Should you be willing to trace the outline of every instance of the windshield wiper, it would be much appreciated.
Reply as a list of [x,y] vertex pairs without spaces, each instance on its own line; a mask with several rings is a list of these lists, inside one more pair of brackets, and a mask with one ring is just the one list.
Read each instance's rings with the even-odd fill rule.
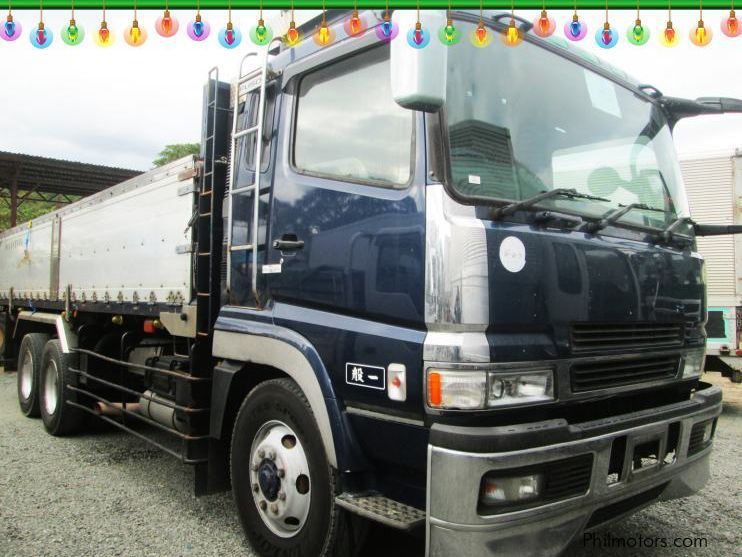
[[520,201],[515,202],[492,210],[492,219],[495,220],[508,216],[520,210],[529,209],[544,200],[555,197],[565,197],[571,199],[582,199],[609,202],[611,201],[608,199],[581,193],[575,189],[560,188],[542,192],[538,194]]
[[652,207],[642,203],[633,203],[628,205],[621,205],[620,208],[613,211],[604,217],[597,221],[587,224],[585,228],[588,232],[593,233],[605,228],[610,225],[614,224],[630,212],[634,210],[640,210],[660,212],[667,212],[663,209]]

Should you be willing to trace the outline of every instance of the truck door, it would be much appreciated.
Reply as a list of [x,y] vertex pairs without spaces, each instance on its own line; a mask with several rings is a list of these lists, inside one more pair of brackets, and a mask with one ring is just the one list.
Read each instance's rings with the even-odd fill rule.
[[[285,95],[281,104],[280,142],[276,154],[268,266],[262,270],[274,305],[274,322],[298,331],[318,349],[325,365],[334,377],[335,392],[346,400],[420,410],[420,383],[409,386],[407,401],[390,403],[380,370],[395,362],[406,366],[408,376],[421,377],[422,341],[424,334],[425,184],[424,127],[422,114],[401,108],[392,99],[388,44],[359,50],[349,56],[334,58],[326,48],[314,66],[303,65],[300,75],[284,70]],[[345,380],[349,362],[368,366],[371,382]]]
[[[227,255],[227,299],[229,304],[252,307],[261,307],[263,302],[264,281],[259,271],[265,256],[269,200],[272,182],[273,164],[271,155],[277,85],[275,81],[266,84],[262,123],[258,126],[261,100],[260,75],[240,85],[240,93],[237,100],[233,137],[235,142],[234,157],[230,192],[227,243],[225,251]],[[254,226],[257,217],[258,227]]]

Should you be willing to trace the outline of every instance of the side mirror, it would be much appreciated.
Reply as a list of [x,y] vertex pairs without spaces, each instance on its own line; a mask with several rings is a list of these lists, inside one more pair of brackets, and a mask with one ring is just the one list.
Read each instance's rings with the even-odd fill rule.
[[391,42],[391,80],[393,99],[401,106],[408,109],[430,112],[436,112],[445,104],[447,65],[447,48],[437,37],[439,29],[446,25],[446,19],[443,11],[420,11],[420,19],[424,30],[429,33],[428,44],[422,48],[414,48],[408,43],[407,36],[410,30],[414,30],[417,19],[415,10],[394,11],[392,20],[398,27],[400,35],[397,39]]
[[660,104],[667,115],[671,128],[681,119],[703,115],[731,113],[738,113],[742,112],[742,100],[732,98],[720,97],[703,97],[693,100],[672,97],[658,96]]
[[738,99],[723,97],[703,97],[696,99],[696,102],[712,109],[719,113],[742,113],[742,100]]

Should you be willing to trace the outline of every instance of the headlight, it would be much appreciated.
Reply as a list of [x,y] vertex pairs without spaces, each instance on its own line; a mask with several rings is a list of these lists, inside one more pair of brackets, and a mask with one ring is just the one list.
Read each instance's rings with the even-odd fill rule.
[[702,350],[695,351],[686,353],[684,360],[682,378],[684,379],[696,377],[699,377],[703,371],[705,358],[705,351]]
[[463,410],[536,403],[554,400],[554,382],[552,370],[523,370],[518,372],[478,371],[465,371],[429,369],[427,375],[427,401],[429,407],[437,409],[459,409]]
[[480,490],[480,502],[485,505],[491,506],[496,505],[509,505],[515,503],[522,503],[535,500],[539,498],[541,494],[544,482],[544,478],[543,474],[534,474],[517,477],[497,477],[497,472],[490,472],[484,476],[482,482]]

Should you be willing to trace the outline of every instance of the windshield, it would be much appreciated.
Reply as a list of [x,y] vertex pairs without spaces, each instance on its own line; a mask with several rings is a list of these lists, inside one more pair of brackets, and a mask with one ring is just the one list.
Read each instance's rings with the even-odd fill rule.
[[[538,205],[599,217],[623,205],[641,203],[662,211],[632,210],[620,221],[662,229],[678,217],[689,216],[688,208],[671,134],[664,116],[655,105],[614,82],[548,50],[525,41],[513,49],[496,39],[487,49],[453,48],[448,50],[446,117],[449,137],[452,185],[459,194],[486,202],[497,200],[521,200],[554,188],[573,188],[582,193],[604,198],[610,201],[556,198],[543,201]],[[469,36],[477,25],[461,22],[463,36]]]

